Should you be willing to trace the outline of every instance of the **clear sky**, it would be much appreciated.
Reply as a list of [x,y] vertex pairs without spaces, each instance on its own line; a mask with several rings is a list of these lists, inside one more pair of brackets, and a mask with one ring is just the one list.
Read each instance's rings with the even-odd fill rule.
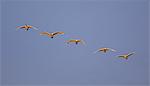
[[[64,1],[3,1],[2,4],[2,71],[2,84],[4,85],[23,84],[27,85],[32,84],[42,84],[46,85],[57,84],[63,84],[95,85],[120,85],[144,85],[148,86],[148,4],[145,0],[143,1],[125,1],[119,1]],[[53,32],[58,31],[63,31],[66,33],[64,35],[60,35],[52,39],[45,36],[40,36],[39,33],[43,31]],[[65,41],[73,38],[82,39],[86,41],[86,45],[79,44],[79,45],[72,44],[68,45]],[[16,30],[16,26],[17,27],[26,24],[32,25],[38,28],[38,31],[34,30],[25,31],[20,29],[21,30]],[[117,52],[109,52],[105,54],[101,53],[92,53],[102,47],[109,47],[117,50]],[[117,57],[117,55],[125,54],[133,51],[137,52],[127,60],[122,59]]]

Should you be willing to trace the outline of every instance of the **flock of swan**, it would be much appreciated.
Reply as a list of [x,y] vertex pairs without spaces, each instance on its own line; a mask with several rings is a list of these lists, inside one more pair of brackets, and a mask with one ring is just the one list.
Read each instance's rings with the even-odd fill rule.
[[[64,34],[64,32],[51,32],[53,33],[45,32],[41,32],[40,35],[43,35],[48,37],[53,38],[58,35]],[[39,30],[35,27],[30,25],[24,24],[26,25],[16,27],[19,29],[22,29],[26,31],[30,30],[28,29],[32,29]],[[68,40],[67,43],[67,44],[71,43],[75,43],[76,45],[80,43],[85,44],[85,42],[83,40],[79,39],[70,39],[72,40]],[[116,52],[116,50],[109,48],[99,48],[98,50],[93,53],[100,52],[101,52],[105,53],[109,51]],[[136,52],[133,52],[125,54],[121,55],[118,55],[119,58],[122,58],[127,60],[130,56],[134,54]]]

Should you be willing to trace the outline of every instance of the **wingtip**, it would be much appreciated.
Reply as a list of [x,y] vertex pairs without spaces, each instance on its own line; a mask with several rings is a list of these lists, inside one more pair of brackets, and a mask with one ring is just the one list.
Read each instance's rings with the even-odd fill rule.
[[65,34],[65,32],[61,32],[61,34]]
[[98,50],[97,50],[92,53],[96,53],[100,51]]

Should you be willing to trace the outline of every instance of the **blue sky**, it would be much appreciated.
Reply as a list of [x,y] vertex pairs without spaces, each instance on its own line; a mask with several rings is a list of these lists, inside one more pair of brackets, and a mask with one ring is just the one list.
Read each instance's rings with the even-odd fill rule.
[[[31,1],[3,1],[2,4],[2,70],[2,84],[6,85],[7,84],[94,84],[101,85],[106,84],[137,85],[148,85],[148,3],[145,1],[129,1],[125,2],[109,1],[45,1],[41,2]],[[45,36],[40,36],[39,33],[43,31],[53,32],[58,31],[63,31],[66,33],[64,35],[60,35],[53,39],[51,39]],[[69,39],[73,38],[82,39],[86,41],[86,45],[78,44],[80,45],[71,44],[69,45],[64,42]],[[33,25],[38,28],[38,31],[34,30],[25,31],[23,30],[16,30],[16,27],[25,24]],[[117,50],[117,52],[109,52],[105,54],[99,53],[94,54],[93,52],[102,47],[108,47],[113,48]],[[118,55],[128,53],[129,52],[137,52],[127,60],[122,59],[115,57]]]

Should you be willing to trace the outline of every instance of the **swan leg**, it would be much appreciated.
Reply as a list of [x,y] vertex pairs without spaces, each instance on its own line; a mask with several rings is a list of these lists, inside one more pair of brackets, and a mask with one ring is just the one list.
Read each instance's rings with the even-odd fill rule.
[[79,42],[76,42],[76,46],[78,43]]

